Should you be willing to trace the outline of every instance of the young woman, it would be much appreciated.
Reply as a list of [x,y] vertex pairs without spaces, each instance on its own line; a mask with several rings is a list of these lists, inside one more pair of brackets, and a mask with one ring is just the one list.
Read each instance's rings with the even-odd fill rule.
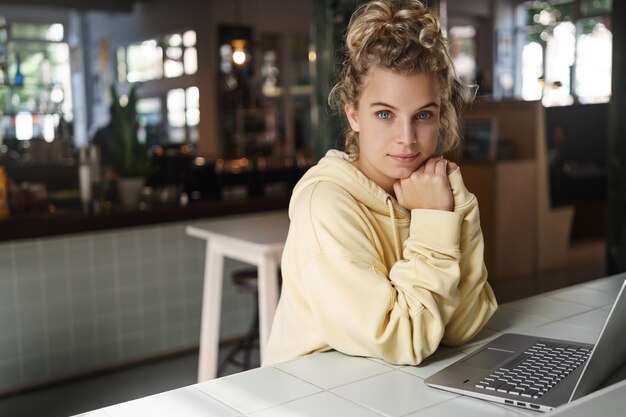
[[282,260],[283,288],[263,363],[270,364],[317,352],[334,349],[350,355],[380,358],[394,364],[417,364],[436,350],[440,343],[455,345],[467,342],[480,330],[496,309],[497,303],[488,282],[483,257],[483,241],[476,198],[464,187],[459,167],[441,156],[457,146],[459,139],[457,120],[465,92],[456,76],[439,23],[421,3],[415,0],[379,0],[364,4],[353,14],[346,37],[346,57],[341,79],[331,92],[330,103],[345,113],[349,125],[344,153],[333,149],[306,173],[294,189],[289,209],[291,224]]

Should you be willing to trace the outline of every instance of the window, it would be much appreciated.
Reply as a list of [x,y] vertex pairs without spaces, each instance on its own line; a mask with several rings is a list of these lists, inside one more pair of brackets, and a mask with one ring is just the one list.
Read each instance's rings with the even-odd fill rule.
[[540,100],[543,92],[543,48],[539,42],[530,40],[523,45],[522,56],[522,98],[525,100]]
[[14,23],[10,28],[10,35],[12,39],[31,40],[43,40],[53,42],[61,42],[64,38],[64,29],[62,24],[46,24],[24,23]]
[[586,16],[594,14],[607,14],[611,13],[612,9],[612,0],[581,0],[581,11],[582,15]]
[[174,34],[165,37],[165,54],[164,71],[165,77],[169,78],[178,77],[184,74],[183,55],[182,36],[179,34]]
[[139,140],[143,143],[148,143],[157,144],[160,140],[161,121],[162,117],[161,114],[162,110],[161,101],[159,98],[143,98],[137,100],[137,106],[136,104],[138,122],[139,126],[138,133]]
[[198,139],[198,125],[200,120],[199,103],[199,91],[197,87],[193,86],[186,89],[178,89],[170,90],[167,94],[167,127],[169,143],[196,143]]
[[195,74],[198,68],[195,31],[191,30],[185,32],[169,34],[159,38],[147,40],[132,45],[119,47],[117,51],[117,64],[118,80],[122,82],[137,82],[179,77],[183,75]]
[[545,105],[569,105],[573,103],[571,76],[575,62],[575,48],[576,42],[575,35],[576,29],[572,22],[567,21],[556,24],[554,28],[551,36],[547,36],[545,44],[546,59],[545,64],[545,76],[543,82],[543,101]]
[[[152,144],[168,144],[196,143],[198,139],[198,126],[200,118],[198,88],[193,85],[194,81],[183,77],[197,73],[198,69],[196,42],[196,33],[193,29],[182,32],[172,33],[126,46],[117,47],[117,72],[119,81],[132,83],[139,82],[150,83],[151,97],[143,97],[138,100],[137,107],[140,140],[145,140]],[[172,89],[172,81],[162,82],[167,79],[172,79],[178,88]]]
[[49,142],[55,141],[62,118],[68,121],[72,121],[72,107],[69,63],[70,57],[68,45],[64,41],[64,26],[58,23],[37,23],[8,21],[0,16],[0,116],[1,136],[23,140],[41,138]]
[[199,88],[194,86],[187,89],[186,92],[186,121],[188,133],[188,141],[192,143],[197,143],[199,134],[198,131],[198,126],[200,121],[199,98]]
[[521,40],[521,57],[518,72],[521,83],[518,93],[524,100],[541,100],[547,106],[572,104],[577,101],[581,103],[608,102],[611,94],[611,51],[612,45],[611,18],[612,0],[551,0],[541,2],[529,1],[520,5],[518,36]]
[[163,78],[163,63],[162,50],[156,40],[149,40],[135,45],[131,45],[124,51],[123,47],[118,53],[118,57],[122,56],[125,60],[123,67],[126,70],[121,81],[138,82]]
[[474,83],[476,79],[476,29],[472,26],[452,26],[449,31],[449,39],[451,55],[453,61],[458,75],[466,84]]
[[175,89],[169,91],[167,95],[167,108],[168,130],[169,141],[173,143],[183,143],[185,140],[186,115],[185,114],[185,89]]
[[606,102],[611,93],[612,34],[608,28],[610,23],[608,18],[588,18],[577,21],[577,49],[576,54],[578,62],[575,78],[575,91],[581,103]]
[[184,51],[183,54],[183,63],[185,74],[195,74],[198,68],[197,59],[196,39],[196,35],[195,31],[188,31],[182,34]]

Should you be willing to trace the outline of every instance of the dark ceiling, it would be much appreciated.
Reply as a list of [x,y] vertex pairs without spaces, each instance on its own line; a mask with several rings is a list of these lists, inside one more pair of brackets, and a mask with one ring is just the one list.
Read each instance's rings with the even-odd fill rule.
[[65,9],[86,10],[119,11],[131,11],[133,7],[134,3],[145,2],[150,2],[155,0],[0,0],[0,9],[2,5],[20,6],[23,7],[34,6],[49,7]]

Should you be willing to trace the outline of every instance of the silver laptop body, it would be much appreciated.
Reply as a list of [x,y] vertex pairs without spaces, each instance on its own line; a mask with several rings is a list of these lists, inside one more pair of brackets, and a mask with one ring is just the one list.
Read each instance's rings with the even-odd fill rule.
[[558,406],[574,400],[594,391],[626,363],[626,338],[623,334],[626,329],[626,283],[625,279],[595,345],[571,341],[508,333],[504,334],[490,342],[477,351],[429,377],[425,381],[429,386],[477,398],[539,411],[549,411]]

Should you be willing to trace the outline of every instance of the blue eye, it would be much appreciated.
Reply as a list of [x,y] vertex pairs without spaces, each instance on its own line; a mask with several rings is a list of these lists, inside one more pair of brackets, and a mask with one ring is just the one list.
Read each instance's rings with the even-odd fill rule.
[[428,112],[421,112],[416,115],[416,119],[421,120],[426,120],[432,117],[432,113]]
[[377,113],[378,118],[383,119],[381,120],[386,120],[391,119],[392,116],[390,112],[386,111],[381,111]]

